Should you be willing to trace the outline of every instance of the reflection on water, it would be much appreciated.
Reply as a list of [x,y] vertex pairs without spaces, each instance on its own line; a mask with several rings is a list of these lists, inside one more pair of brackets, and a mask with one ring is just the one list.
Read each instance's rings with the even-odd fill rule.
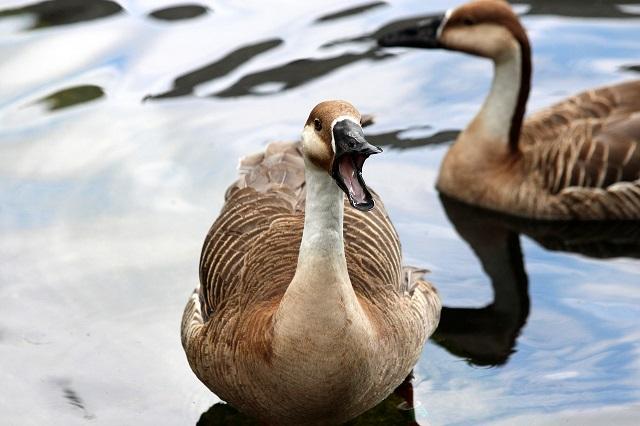
[[600,0],[594,1],[572,0],[564,0],[560,1],[554,0],[509,0],[511,3],[519,5],[528,5],[529,9],[526,12],[527,15],[553,15],[573,17],[596,18],[638,18],[638,12],[632,13],[625,11],[624,5],[638,5],[637,0],[618,0],[614,1]]
[[192,4],[188,4],[184,5],[174,6],[155,10],[148,15],[151,17],[159,20],[170,21],[174,21],[190,19],[203,15],[210,11],[208,8],[200,5]]
[[460,132],[459,130],[446,130],[438,131],[427,136],[423,136],[413,137],[409,135],[416,130],[430,129],[430,126],[424,126],[392,131],[376,134],[371,134],[366,137],[373,144],[379,146],[388,146],[402,150],[432,145],[436,145],[449,143],[455,140]]
[[357,15],[370,10],[386,5],[387,3],[383,1],[373,2],[364,4],[359,6],[350,8],[336,12],[324,15],[316,19],[316,22],[320,23],[323,22],[331,21],[352,16]]
[[494,301],[484,308],[459,308],[443,307],[440,323],[433,338],[439,344],[455,355],[463,357],[473,364],[482,366],[505,364],[514,350],[517,338],[529,315],[530,301],[528,290],[528,281],[520,245],[520,235],[527,235],[549,250],[572,252],[596,258],[629,257],[640,258],[640,222],[553,223],[527,220],[493,212],[459,202],[441,194],[440,199],[448,218],[459,235],[468,243],[481,264],[492,285]]
[[[239,80],[228,87],[212,95],[216,97],[225,98],[252,95],[270,95],[295,88],[301,85],[309,83],[341,68],[363,60],[377,61],[389,58],[396,55],[384,51],[376,46],[362,53],[344,53],[338,56],[323,58],[308,58],[300,59],[281,65],[245,75]],[[282,40],[270,40],[246,46],[231,52],[216,62],[183,75],[174,80],[174,89],[158,95],[148,95],[144,99],[154,99],[191,95],[195,86],[226,75],[255,56],[265,52],[281,44]],[[360,14],[387,4],[384,2],[373,2],[319,17],[316,22],[327,22]]]
[[[176,330],[185,301],[195,285],[202,239],[221,206],[226,186],[236,178],[236,158],[263,149],[267,141],[296,139],[311,106],[326,98],[346,98],[376,119],[365,131],[373,143],[387,147],[383,156],[366,163],[367,182],[381,195],[400,235],[407,264],[428,268],[444,302],[441,325],[414,370],[416,378],[354,424],[527,424],[544,411],[548,420],[581,422],[585,414],[617,425],[638,416],[640,281],[637,226],[610,224],[553,225],[517,220],[440,199],[433,188],[439,165],[449,145],[478,109],[492,78],[489,63],[452,53],[378,49],[372,37],[408,17],[427,16],[455,5],[453,0],[422,1],[220,2],[59,0],[43,2],[12,0],[0,13],[0,180],[0,382],[10,391],[0,399],[3,424],[75,424],[90,418],[98,424],[193,424],[197,422],[248,421],[207,391],[189,370]],[[533,41],[535,70],[530,112],[581,90],[637,76],[640,32],[632,2],[518,2]]]
[[[415,415],[416,408],[414,406],[412,376],[409,376],[395,391],[379,404],[356,418],[344,424],[346,426],[384,425],[389,426],[418,426]],[[259,422],[239,412],[229,404],[217,403],[204,412],[198,421],[196,426],[232,426],[259,425]]]
[[620,69],[624,71],[639,72],[640,72],[640,65],[625,65],[620,67]]
[[571,252],[595,258],[603,259],[621,257],[640,258],[640,222],[597,222],[581,224],[573,223],[564,224],[524,223],[514,220],[511,224],[507,223],[510,229],[517,229],[520,233],[533,239],[546,249],[556,251]]
[[104,96],[105,95],[103,89],[98,86],[92,85],[83,85],[64,89],[47,96],[39,101],[38,102],[45,104],[47,108],[51,111],[68,107],[78,104],[95,100]]
[[70,382],[67,380],[55,380],[56,384],[60,386],[64,397],[71,406],[77,409],[83,413],[83,418],[89,420],[93,419],[96,417],[88,411],[83,400],[82,399],[71,386]]
[[166,92],[156,95],[147,96],[145,99],[156,99],[169,98],[183,96],[192,94],[196,86],[202,83],[209,82],[226,75],[253,58],[282,44],[282,39],[272,39],[240,47],[216,61],[178,77],[174,80],[172,89]]
[[529,314],[530,302],[528,294],[528,281],[524,266],[518,233],[506,228],[501,220],[493,214],[441,196],[441,200],[448,218],[457,232],[471,247],[481,264],[484,271],[489,278],[493,291],[493,301],[483,308],[455,308],[443,306],[440,323],[433,338],[439,344],[455,355],[465,358],[474,364],[483,366],[504,364],[514,350],[516,339],[525,323]]
[[54,26],[64,25],[104,18],[122,12],[122,7],[114,1],[108,0],[47,0],[45,1],[16,8],[0,10],[0,18],[21,15],[29,15],[35,18],[34,22],[28,29],[36,29]]
[[[382,53],[379,49],[375,48],[362,53],[346,53],[333,57],[318,59],[299,59],[277,67],[246,75],[230,87],[213,95],[221,98],[251,95],[272,94],[292,89],[312,81],[353,63],[364,60],[377,61],[386,59],[395,56],[389,53]],[[260,91],[260,87],[264,87],[269,84],[275,84],[276,88],[265,93]]]

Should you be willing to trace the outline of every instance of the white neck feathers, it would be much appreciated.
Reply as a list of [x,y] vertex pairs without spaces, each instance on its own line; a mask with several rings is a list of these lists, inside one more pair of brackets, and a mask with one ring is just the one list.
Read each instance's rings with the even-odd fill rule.
[[307,274],[311,271],[315,277],[316,268],[326,272],[338,273],[338,277],[348,280],[343,239],[343,222],[344,208],[343,203],[344,195],[331,176],[325,171],[317,167],[305,158],[306,197],[304,229],[300,249],[296,274]]
[[522,53],[519,45],[515,43],[510,51],[494,61],[494,77],[490,91],[481,109],[469,127],[475,132],[480,132],[482,140],[498,141],[502,144],[508,144],[510,131],[514,114],[518,101],[522,75],[521,69],[522,65]]
[[304,227],[296,272],[284,295],[277,312],[274,331],[274,338],[282,350],[289,350],[309,341],[309,336],[313,335],[313,347],[327,347],[353,341],[355,328],[360,329],[358,336],[362,336],[363,331],[367,330],[365,316],[357,299],[348,274],[344,248],[343,233],[344,195],[331,176],[324,170],[317,167],[305,158],[306,193],[305,218]]

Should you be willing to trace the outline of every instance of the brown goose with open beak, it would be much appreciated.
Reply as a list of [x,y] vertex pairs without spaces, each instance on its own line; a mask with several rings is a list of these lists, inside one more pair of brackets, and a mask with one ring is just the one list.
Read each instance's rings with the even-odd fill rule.
[[435,289],[413,268],[402,268],[399,238],[378,196],[367,188],[361,173],[366,158],[382,151],[366,141],[360,125],[360,113],[345,101],[323,102],[314,108],[304,126],[301,143],[273,143],[264,152],[241,160],[240,178],[228,189],[223,209],[205,239],[200,262],[200,284],[186,305],[182,322],[182,343],[193,371],[208,388],[241,411],[272,425],[303,425],[340,424],[375,406],[403,382],[417,361],[426,340],[437,326],[441,305]]

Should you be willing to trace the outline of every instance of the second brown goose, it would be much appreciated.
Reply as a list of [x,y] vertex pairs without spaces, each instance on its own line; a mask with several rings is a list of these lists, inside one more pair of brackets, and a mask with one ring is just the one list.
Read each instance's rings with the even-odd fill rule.
[[420,21],[382,35],[378,42],[383,46],[398,46],[448,49],[488,58],[494,62],[494,77],[490,92],[477,115],[459,136],[444,158],[437,182],[439,191],[463,202],[523,217],[554,220],[571,220],[640,219],[640,81],[633,81],[592,90],[570,97],[523,120],[529,92],[531,76],[531,52],[528,37],[517,16],[506,2],[498,0],[476,0],[455,8],[442,15]]

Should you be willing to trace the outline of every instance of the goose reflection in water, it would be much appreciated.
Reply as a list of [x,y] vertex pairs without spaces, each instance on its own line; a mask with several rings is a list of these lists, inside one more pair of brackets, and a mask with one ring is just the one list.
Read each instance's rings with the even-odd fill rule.
[[548,250],[571,252],[594,258],[631,257],[640,259],[640,223],[636,221],[602,222],[539,222],[513,217],[470,206],[442,195],[440,198],[447,216],[460,236],[468,243],[479,260],[493,287],[494,299],[492,303],[482,308],[461,308],[443,307],[439,326],[431,339],[454,355],[465,358],[472,364],[482,366],[495,366],[505,364],[514,350],[516,340],[527,320],[530,308],[527,274],[524,265],[519,235],[526,235]]

